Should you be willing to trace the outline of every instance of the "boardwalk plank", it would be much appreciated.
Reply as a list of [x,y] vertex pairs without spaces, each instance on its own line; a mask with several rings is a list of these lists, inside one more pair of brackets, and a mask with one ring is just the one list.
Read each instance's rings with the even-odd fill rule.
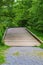
[[9,46],[36,46],[40,45],[39,41],[34,38],[25,28],[9,28],[7,31],[6,36],[4,38],[5,44]]

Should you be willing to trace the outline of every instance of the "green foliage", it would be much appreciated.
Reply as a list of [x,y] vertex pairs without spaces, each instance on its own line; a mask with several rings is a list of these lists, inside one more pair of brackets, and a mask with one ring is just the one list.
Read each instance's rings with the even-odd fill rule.
[[2,33],[0,31],[0,42],[1,44],[2,37]]
[[6,46],[0,46],[0,65],[5,62],[5,58],[4,51],[8,48],[10,47]]
[[43,43],[41,43],[39,47],[42,48],[43,48]]
[[0,45],[3,45],[2,40],[4,32],[6,28],[6,24],[2,23],[0,23]]
[[42,13],[43,9],[43,3],[42,5],[43,1],[41,0],[34,0],[36,1],[33,0],[32,2],[32,6],[29,11],[30,12],[29,15],[30,18],[28,20],[28,24],[33,28],[40,31],[43,31],[43,11]]

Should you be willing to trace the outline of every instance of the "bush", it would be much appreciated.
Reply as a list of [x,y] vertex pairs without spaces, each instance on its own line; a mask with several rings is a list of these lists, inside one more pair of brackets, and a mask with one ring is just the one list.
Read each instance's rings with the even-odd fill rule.
[[0,45],[1,45],[5,44],[2,42],[2,37],[3,39],[4,32],[6,28],[6,24],[3,23],[5,22],[1,23],[0,24]]
[[40,43],[42,44],[38,47],[43,48],[43,43]]
[[0,31],[0,44],[2,40],[2,33]]

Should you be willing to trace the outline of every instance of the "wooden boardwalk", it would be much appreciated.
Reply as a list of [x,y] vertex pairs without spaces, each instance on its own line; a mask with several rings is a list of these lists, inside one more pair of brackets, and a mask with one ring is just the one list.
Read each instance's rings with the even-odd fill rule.
[[9,46],[36,46],[40,45],[39,41],[34,38],[25,28],[9,28],[7,31],[6,36],[5,34],[4,40],[5,44]]

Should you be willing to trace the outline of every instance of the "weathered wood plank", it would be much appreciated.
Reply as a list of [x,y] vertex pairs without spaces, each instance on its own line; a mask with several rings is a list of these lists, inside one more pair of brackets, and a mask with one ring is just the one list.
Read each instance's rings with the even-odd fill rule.
[[7,32],[4,38],[5,44],[9,46],[36,46],[40,45],[39,41],[32,36],[25,28],[9,28],[7,31]]

